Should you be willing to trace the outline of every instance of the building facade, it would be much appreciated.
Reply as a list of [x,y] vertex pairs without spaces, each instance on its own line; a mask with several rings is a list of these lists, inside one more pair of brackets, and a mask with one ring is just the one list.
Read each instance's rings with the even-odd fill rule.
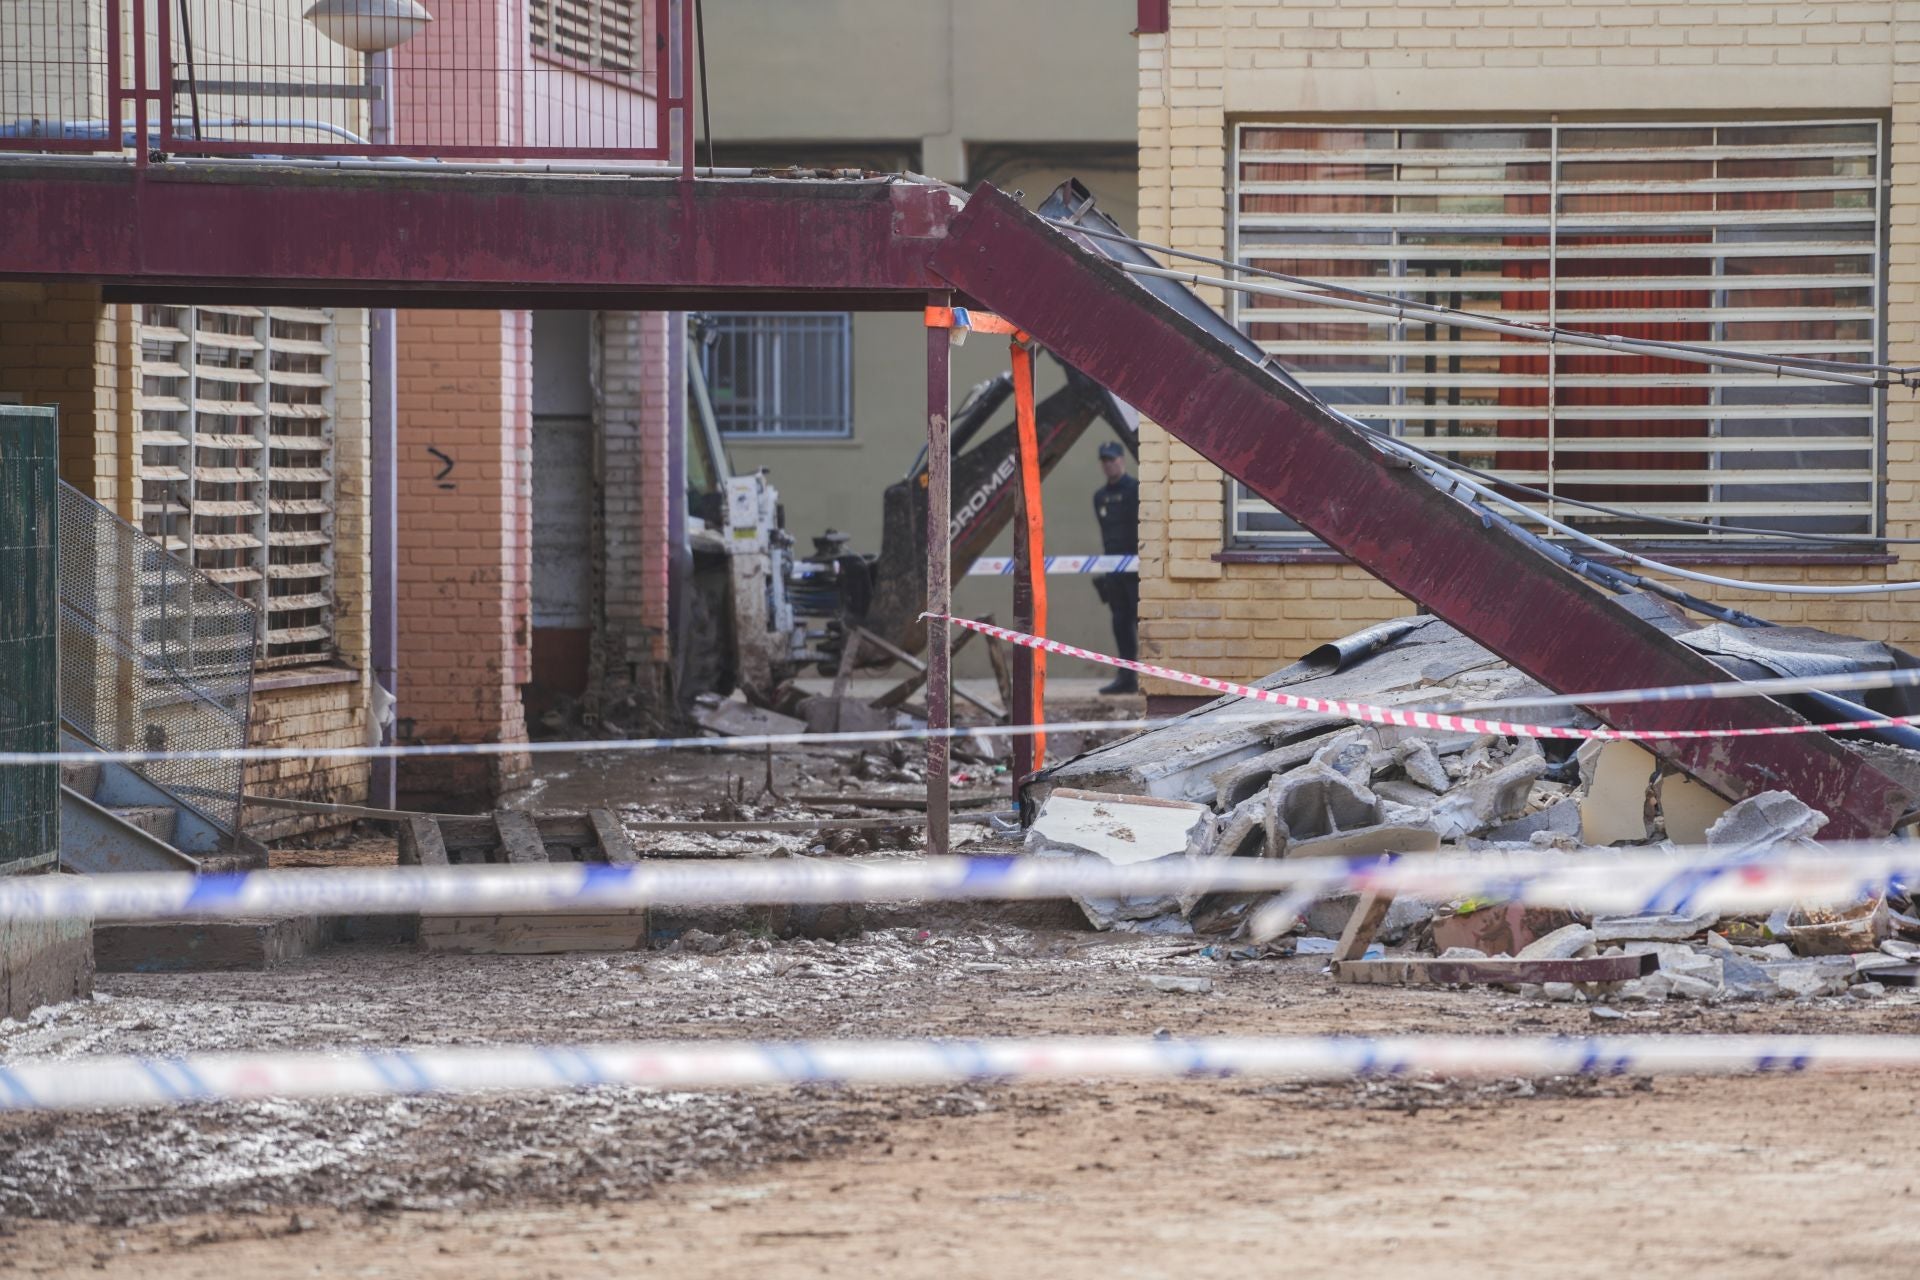
[[[1123,226],[1135,226],[1136,155],[1131,6],[1107,0],[927,0],[842,0],[802,5],[775,0],[706,5],[715,154],[720,164],[832,167],[918,172],[968,188],[983,182],[1024,193],[1031,208],[1067,177],[1080,178]],[[918,316],[822,313],[808,316],[725,316],[706,353],[724,435],[736,470],[768,469],[801,554],[828,528],[848,533],[854,550],[880,551],[883,491],[912,468],[924,440],[924,334]],[[1101,549],[1091,499],[1101,482],[1094,449],[1108,428],[1096,423],[1044,486],[1049,552],[1096,555]],[[1054,581],[1053,632],[1070,642],[1111,649],[1112,631],[1087,579]],[[973,385],[1008,369],[1006,343],[977,337],[952,353],[955,405]],[[955,582],[956,610],[1011,620],[1011,579],[973,578]],[[735,374],[772,366],[777,348],[805,378],[779,388]],[[1045,358],[1037,363],[1036,394],[1043,398],[1064,382],[1056,366]],[[955,660],[960,675],[987,675],[986,654],[971,648]],[[1100,669],[1055,658],[1055,672],[1092,675]],[[1011,555],[1010,531],[987,554]]]
[[[1284,273],[1399,293],[1461,310],[1633,337],[1847,362],[1920,360],[1920,208],[1911,197],[1920,148],[1920,4],[1842,2],[1638,4],[1423,2],[1172,3],[1145,6],[1139,47],[1140,231],[1143,238]],[[1209,298],[1321,395],[1372,426],[1548,494],[1555,517],[1719,578],[1789,584],[1914,580],[1920,556],[1897,540],[1919,536],[1920,414],[1909,391],[1809,382],[1631,354],[1557,349],[1445,323],[1408,323],[1274,297]],[[1149,423],[1142,432],[1142,650],[1165,664],[1230,677],[1261,676],[1324,641],[1413,608]],[[1920,644],[1920,607],[1897,595],[1826,598],[1684,582],[1688,590],[1776,621]],[[1643,519],[1608,517],[1576,501],[1625,510]]]

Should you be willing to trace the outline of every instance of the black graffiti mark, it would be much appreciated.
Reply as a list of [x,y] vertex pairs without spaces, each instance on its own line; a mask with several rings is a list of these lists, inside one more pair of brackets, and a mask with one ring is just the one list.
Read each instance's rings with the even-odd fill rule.
[[434,477],[438,488],[444,490],[456,490],[456,484],[447,480],[455,466],[455,461],[451,456],[436,448],[429,446],[427,452],[444,464]]

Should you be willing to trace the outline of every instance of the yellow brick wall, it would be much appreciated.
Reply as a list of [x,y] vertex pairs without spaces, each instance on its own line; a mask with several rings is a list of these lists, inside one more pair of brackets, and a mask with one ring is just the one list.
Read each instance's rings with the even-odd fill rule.
[[[55,404],[60,410],[61,477],[132,522],[139,523],[136,434],[136,307],[102,303],[97,288],[0,283],[0,393],[13,393],[29,404]],[[370,607],[367,512],[368,458],[367,320],[363,310],[341,309],[335,312],[336,637],[340,662],[330,665],[328,683],[312,685],[313,668],[263,673],[255,695],[250,740],[256,745],[321,749],[359,745],[366,740]],[[248,791],[308,799],[363,803],[367,792],[368,762],[301,760],[259,763],[247,769]],[[268,838],[325,823],[257,808],[250,812],[250,828]]]
[[[1920,363],[1920,202],[1909,195],[1920,181],[1920,3],[1750,3],[1608,4],[1482,0],[1309,0],[1229,4],[1172,0],[1170,31],[1139,37],[1140,236],[1217,257],[1226,254],[1231,127],[1243,120],[1604,119],[1630,115],[1742,117],[1849,114],[1890,120],[1887,343],[1894,363]],[[1204,673],[1243,678],[1271,672],[1321,642],[1411,610],[1413,605],[1354,566],[1342,563],[1222,563],[1225,491],[1220,471],[1150,422],[1141,433],[1142,656]],[[1920,647],[1920,593],[1845,599],[1790,597],[1680,583],[1690,591],[1780,622],[1813,625]],[[1895,391],[1889,402],[1886,495],[1888,536],[1920,537],[1920,413],[1911,393]],[[1706,573],[1786,583],[1920,579],[1920,548],[1908,547],[1894,566],[1712,565]],[[1152,694],[1191,692],[1153,681]]]

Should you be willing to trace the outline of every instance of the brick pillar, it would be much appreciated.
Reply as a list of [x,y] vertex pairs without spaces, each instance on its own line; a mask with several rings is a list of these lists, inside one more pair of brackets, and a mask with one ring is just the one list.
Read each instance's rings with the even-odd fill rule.
[[[399,623],[397,741],[407,744],[525,742],[526,730],[519,686],[528,678],[529,590],[530,314],[523,312],[407,311],[398,316],[398,471]],[[526,755],[402,759],[397,786],[407,803],[490,803],[525,778]]]
[[603,312],[597,314],[594,375],[599,436],[600,524],[599,607],[592,649],[589,698],[595,706],[631,730],[667,722],[669,683],[668,599],[670,566],[669,473],[671,366],[669,338],[674,324],[685,322],[680,312]]

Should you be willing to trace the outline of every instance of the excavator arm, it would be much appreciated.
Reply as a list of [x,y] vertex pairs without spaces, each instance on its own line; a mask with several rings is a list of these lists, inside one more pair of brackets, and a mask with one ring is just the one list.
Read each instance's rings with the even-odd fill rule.
[[[926,600],[926,520],[929,472],[924,446],[907,475],[883,493],[883,532],[880,552],[872,558],[822,546],[829,564],[815,563],[813,581],[795,597],[824,612],[830,581],[834,610],[843,622],[858,625],[909,652],[919,652],[925,645],[924,627],[918,620]],[[987,430],[1011,396],[1011,375],[1002,374],[974,388],[953,418],[951,536],[952,573],[960,578],[1012,521],[1019,458],[1016,427],[1009,407],[1004,425]],[[1104,419],[1130,453],[1137,453],[1137,413],[1092,380],[1063,362],[1066,384],[1038,403],[1034,409],[1043,479],[1096,420]],[[824,648],[837,657],[837,636]]]

